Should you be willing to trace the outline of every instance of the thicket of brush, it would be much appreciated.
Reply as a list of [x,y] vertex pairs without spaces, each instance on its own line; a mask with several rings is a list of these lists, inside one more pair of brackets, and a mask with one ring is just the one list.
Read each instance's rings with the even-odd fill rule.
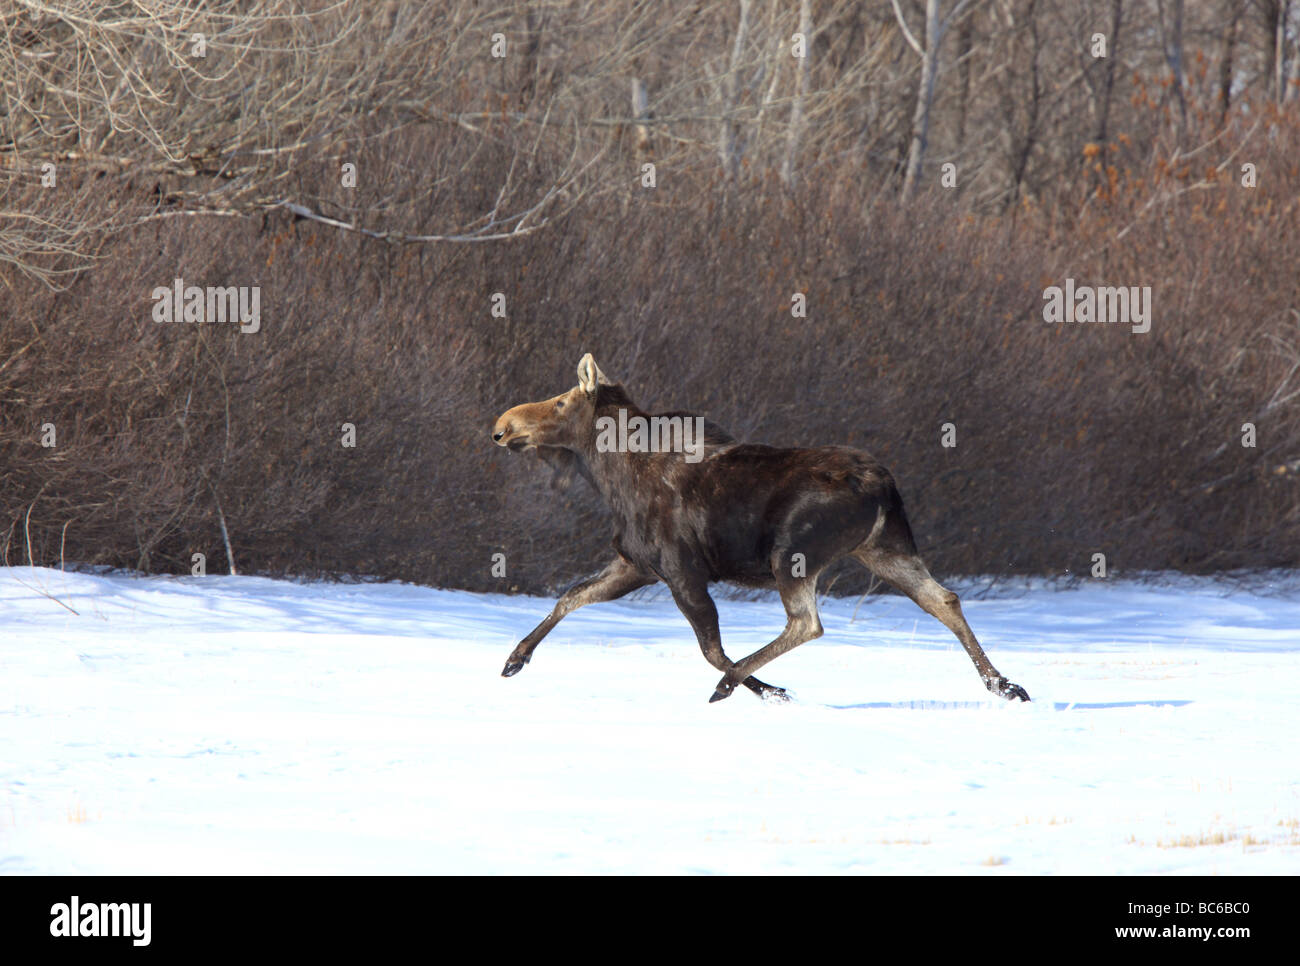
[[[40,278],[7,269],[0,293],[0,540],[5,564],[104,563],[160,572],[189,572],[194,552],[206,553],[209,573],[226,569],[222,519],[240,572],[374,575],[477,590],[547,591],[597,567],[607,553],[609,525],[585,483],[556,490],[544,465],[492,446],[488,430],[502,410],[571,388],[577,359],[587,351],[647,409],[696,409],[745,439],[782,445],[845,444],[869,449],[894,470],[930,569],[941,574],[1085,574],[1100,551],[1112,572],[1167,568],[1198,572],[1295,564],[1300,553],[1300,270],[1300,110],[1263,102],[1237,105],[1226,122],[1192,98],[1192,142],[1213,145],[1197,156],[1131,145],[1168,121],[1168,104],[1133,102],[1106,140],[1070,154],[1052,189],[990,205],[930,182],[907,201],[897,196],[899,170],[836,160],[824,147],[791,186],[758,162],[728,179],[708,145],[666,156],[637,150],[632,128],[611,132],[585,183],[571,185],[543,229],[508,241],[390,244],[270,207],[233,217],[157,217],[103,234],[92,265],[55,293]],[[444,119],[387,127],[368,117],[346,127],[326,155],[282,171],[275,196],[316,200],[312,209],[390,230],[419,232],[431,224],[473,226],[502,196],[543,198],[573,156],[564,137],[537,138],[504,115],[467,126]],[[1090,285],[1151,286],[1154,321],[1145,335],[1120,325],[1046,324],[1042,291],[1069,278]],[[261,286],[261,331],[153,320],[151,292],[177,278],[189,285]],[[87,170],[64,180],[89,224],[170,191],[167,177]],[[34,212],[49,203],[37,185],[11,180],[6,204]],[[361,161],[357,189],[339,187],[339,157]],[[482,105],[481,90],[444,94],[446,110]],[[638,183],[644,161],[656,161],[656,188]],[[1256,166],[1258,187],[1241,186],[1243,162]],[[791,314],[793,293],[806,295],[807,317]],[[847,573],[834,590],[859,589],[865,581]],[[506,317],[492,316],[493,293],[505,294]],[[492,575],[493,554],[505,553],[506,578]],[[1257,446],[1243,447],[1243,424],[1254,424]],[[345,422],[355,425],[355,448],[342,445]],[[950,422],[956,447],[940,443]]]

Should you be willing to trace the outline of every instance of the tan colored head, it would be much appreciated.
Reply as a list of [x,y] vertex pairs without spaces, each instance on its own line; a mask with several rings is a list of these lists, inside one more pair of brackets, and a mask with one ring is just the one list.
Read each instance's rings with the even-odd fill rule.
[[541,446],[576,447],[582,432],[593,423],[595,402],[599,385],[612,385],[599,368],[589,352],[583,356],[577,367],[579,384],[567,392],[543,401],[518,405],[508,410],[494,423],[492,441],[513,451],[523,451]]

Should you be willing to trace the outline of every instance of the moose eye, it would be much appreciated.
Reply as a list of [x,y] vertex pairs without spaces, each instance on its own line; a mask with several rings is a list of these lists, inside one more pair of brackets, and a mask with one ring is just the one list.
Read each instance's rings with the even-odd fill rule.
[[565,404],[563,400],[559,400],[556,404],[556,409],[559,410],[564,408]]

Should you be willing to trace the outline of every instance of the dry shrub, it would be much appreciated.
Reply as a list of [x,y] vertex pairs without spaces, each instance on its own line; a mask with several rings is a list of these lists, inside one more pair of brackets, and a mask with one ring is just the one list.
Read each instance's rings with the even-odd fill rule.
[[[707,164],[662,165],[657,189],[635,187],[633,158],[616,152],[606,163],[627,165],[622,188],[593,193],[541,232],[502,244],[388,245],[274,210],[256,218],[166,218],[111,237],[96,268],[58,296],[19,276],[0,295],[0,517],[7,563],[71,561],[187,573],[195,551],[208,555],[210,573],[225,568],[221,516],[243,572],[374,575],[480,590],[549,590],[593,568],[608,551],[604,510],[583,485],[552,488],[546,468],[493,447],[487,431],[501,410],[570,388],[576,359],[587,350],[648,409],[696,408],[744,438],[784,445],[839,443],[870,448],[896,472],[923,551],[937,573],[1079,573],[1102,551],[1112,568],[1204,571],[1294,564],[1300,544],[1300,423],[1292,394],[1300,361],[1300,282],[1295,272],[1300,143],[1295,112],[1273,116],[1268,134],[1228,131],[1218,156],[1241,149],[1263,174],[1258,189],[1240,189],[1233,167],[1216,173],[1137,159],[1064,187],[1058,203],[977,216],[944,197],[878,201],[851,166],[819,165],[793,195],[761,171],[739,184],[714,178]],[[362,151],[370,177],[345,196],[332,160],[285,175],[286,195],[315,198],[324,212],[361,219],[382,204],[388,228],[405,231],[480,219],[509,175],[518,197],[537,197],[566,161],[559,141],[531,154],[503,128],[488,139],[437,122],[389,132],[351,131],[330,157]],[[1152,286],[1155,320],[1145,336],[1119,326],[1046,325],[1042,290],[1069,277],[1083,284]],[[262,331],[152,321],[150,292],[178,277],[194,285],[261,286]],[[102,216],[150,186],[107,177],[86,204]],[[835,591],[860,589],[861,575],[836,574]],[[1258,448],[1240,446],[1244,422],[1257,425]],[[58,446],[39,446],[43,423],[56,425]],[[791,315],[793,293],[807,295],[807,318]],[[495,292],[507,298],[506,319],[488,312]],[[341,446],[344,422],[356,426],[356,448]],[[506,553],[506,579],[491,574],[496,552]],[[945,423],[956,427],[956,448],[940,445]]]

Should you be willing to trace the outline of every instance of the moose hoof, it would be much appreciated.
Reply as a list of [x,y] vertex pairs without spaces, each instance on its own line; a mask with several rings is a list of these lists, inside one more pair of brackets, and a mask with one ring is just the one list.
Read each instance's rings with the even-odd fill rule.
[[1018,685],[1010,682],[1004,678],[996,678],[988,681],[988,687],[991,692],[1008,700],[1017,699],[1029,703],[1030,698],[1026,691]]
[[1009,700],[1014,698],[1027,703],[1031,700],[1028,694],[1021,686],[1008,682],[1001,695]]
[[709,700],[712,703],[728,698],[734,689],[734,685],[724,678],[718,685]]
[[523,669],[528,662],[528,659],[516,659],[512,657],[506,663],[502,672],[502,677],[509,677],[513,676]]
[[785,703],[790,701],[791,697],[785,689],[773,686],[767,686],[767,688],[759,693],[759,697],[764,700],[780,703]]

